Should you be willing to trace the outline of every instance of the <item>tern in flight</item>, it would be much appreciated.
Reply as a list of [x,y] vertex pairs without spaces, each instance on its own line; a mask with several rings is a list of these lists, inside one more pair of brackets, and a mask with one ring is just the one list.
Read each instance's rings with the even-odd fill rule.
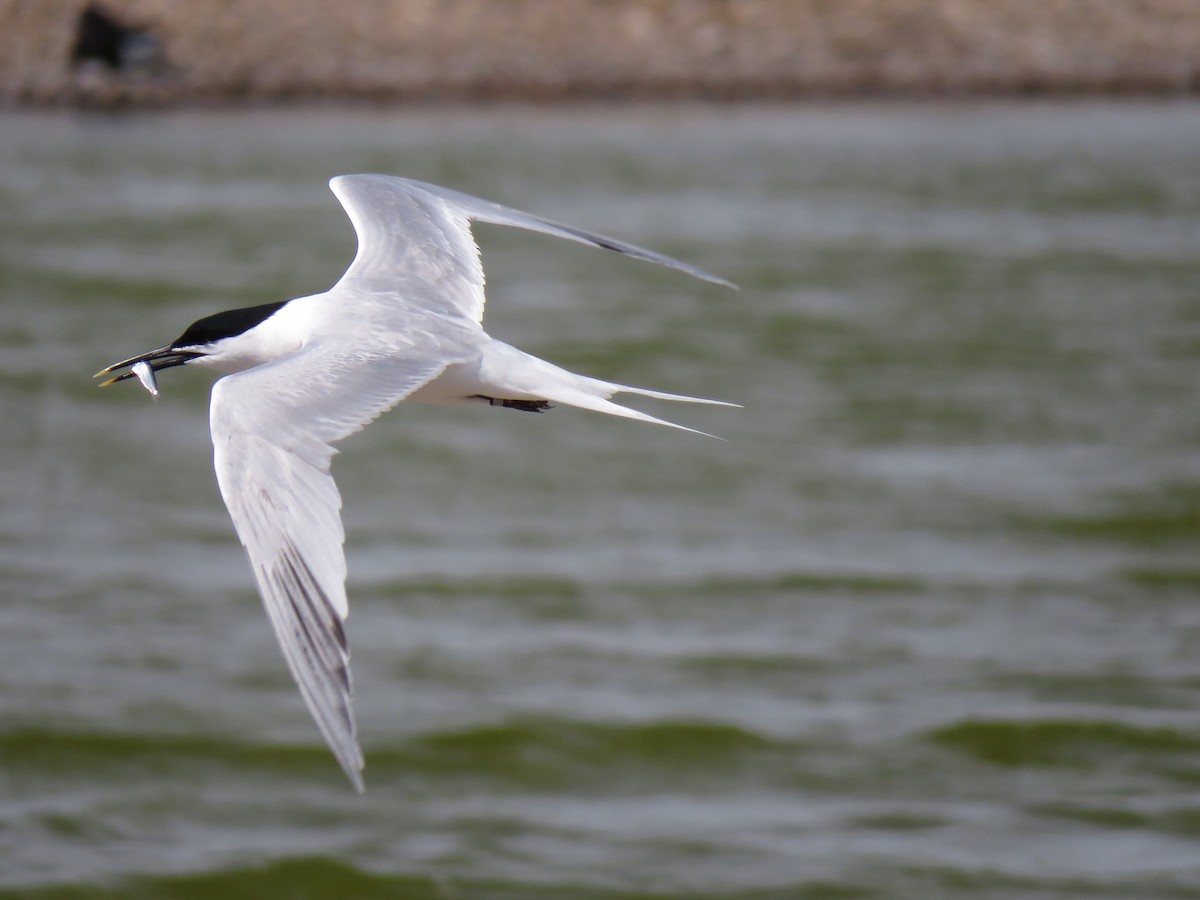
[[329,471],[334,445],[402,401],[485,404],[536,413],[563,404],[643,421],[681,427],[610,401],[618,391],[687,402],[730,404],[621,385],[569,372],[491,337],[483,330],[484,274],[470,227],[472,221],[513,226],[572,240],[667,266],[715,283],[732,284],[675,259],[444,188],[393,176],[364,174],[333,177],[329,185],[350,218],[358,238],[357,254],[341,279],[325,293],[210,315],[194,323],[173,343],[105,367],[96,377],[120,371],[101,386],[135,377],[157,397],[156,371],[183,365],[209,368],[225,374],[211,389],[210,418],[216,477],[286,662],[327,743],[358,792],[363,791],[363,757],[356,736],[345,622],[348,612],[340,494]]

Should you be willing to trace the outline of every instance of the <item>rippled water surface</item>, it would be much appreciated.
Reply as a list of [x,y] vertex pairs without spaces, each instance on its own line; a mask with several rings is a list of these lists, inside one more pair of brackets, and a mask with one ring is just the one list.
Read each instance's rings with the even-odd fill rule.
[[[1112,104],[814,108],[201,113],[114,117],[11,115],[0,120],[0,897],[140,898],[1197,897],[1200,893],[1200,121],[1196,106]],[[354,236],[324,181],[364,169],[437,181],[672,253],[741,284],[740,293],[550,238],[481,228],[492,333],[572,369],[628,383],[739,401],[742,411],[641,402],[641,408],[723,436],[723,442],[562,408],[542,417],[504,410],[404,406],[345,444],[335,466],[346,504],[356,702],[367,760],[365,797],[355,795],[320,740],[278,654],[211,475],[204,373],[165,372],[157,403],[130,384],[98,392],[88,377],[103,364],[166,343],[202,314],[324,290],[353,255]]]

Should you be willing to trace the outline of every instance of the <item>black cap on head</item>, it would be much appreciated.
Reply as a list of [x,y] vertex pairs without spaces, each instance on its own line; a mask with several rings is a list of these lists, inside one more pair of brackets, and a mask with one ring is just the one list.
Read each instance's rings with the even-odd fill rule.
[[241,334],[262,323],[285,305],[287,301],[225,311],[208,316],[197,321],[187,328],[185,332],[171,344],[171,348],[177,348],[203,345]]

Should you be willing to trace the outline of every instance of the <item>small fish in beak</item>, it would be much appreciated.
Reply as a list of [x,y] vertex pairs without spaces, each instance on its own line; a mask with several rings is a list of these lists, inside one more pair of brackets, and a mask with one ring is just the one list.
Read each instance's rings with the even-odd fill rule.
[[132,367],[132,372],[151,396],[157,398],[159,395],[159,390],[153,368],[148,362],[144,361],[136,362]]
[[128,370],[100,382],[99,386],[104,387],[136,377],[151,396],[158,397],[159,391],[155,373],[159,370],[182,365],[205,354],[194,350],[164,347],[113,364],[102,369],[93,376],[98,378],[128,368]]

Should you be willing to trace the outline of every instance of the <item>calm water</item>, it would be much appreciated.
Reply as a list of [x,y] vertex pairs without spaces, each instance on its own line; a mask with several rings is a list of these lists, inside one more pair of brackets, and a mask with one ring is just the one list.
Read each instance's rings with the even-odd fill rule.
[[[820,108],[323,112],[0,118],[0,890],[1,897],[584,898],[735,897],[1200,897],[1200,107],[1118,104]],[[276,649],[212,478],[203,373],[168,372],[158,402],[128,384],[99,393],[88,377],[104,363],[165,343],[201,314],[324,290],[349,262],[354,237],[324,181],[335,173],[366,170],[406,174],[450,185],[664,250],[739,282],[740,294],[596,251],[492,228],[482,231],[493,333],[570,368],[624,382],[740,401],[743,411],[640,404],[727,439],[721,442],[565,409],[537,417],[503,410],[403,407],[344,445],[335,467],[346,501],[355,679],[369,793],[356,797],[317,735]]]

